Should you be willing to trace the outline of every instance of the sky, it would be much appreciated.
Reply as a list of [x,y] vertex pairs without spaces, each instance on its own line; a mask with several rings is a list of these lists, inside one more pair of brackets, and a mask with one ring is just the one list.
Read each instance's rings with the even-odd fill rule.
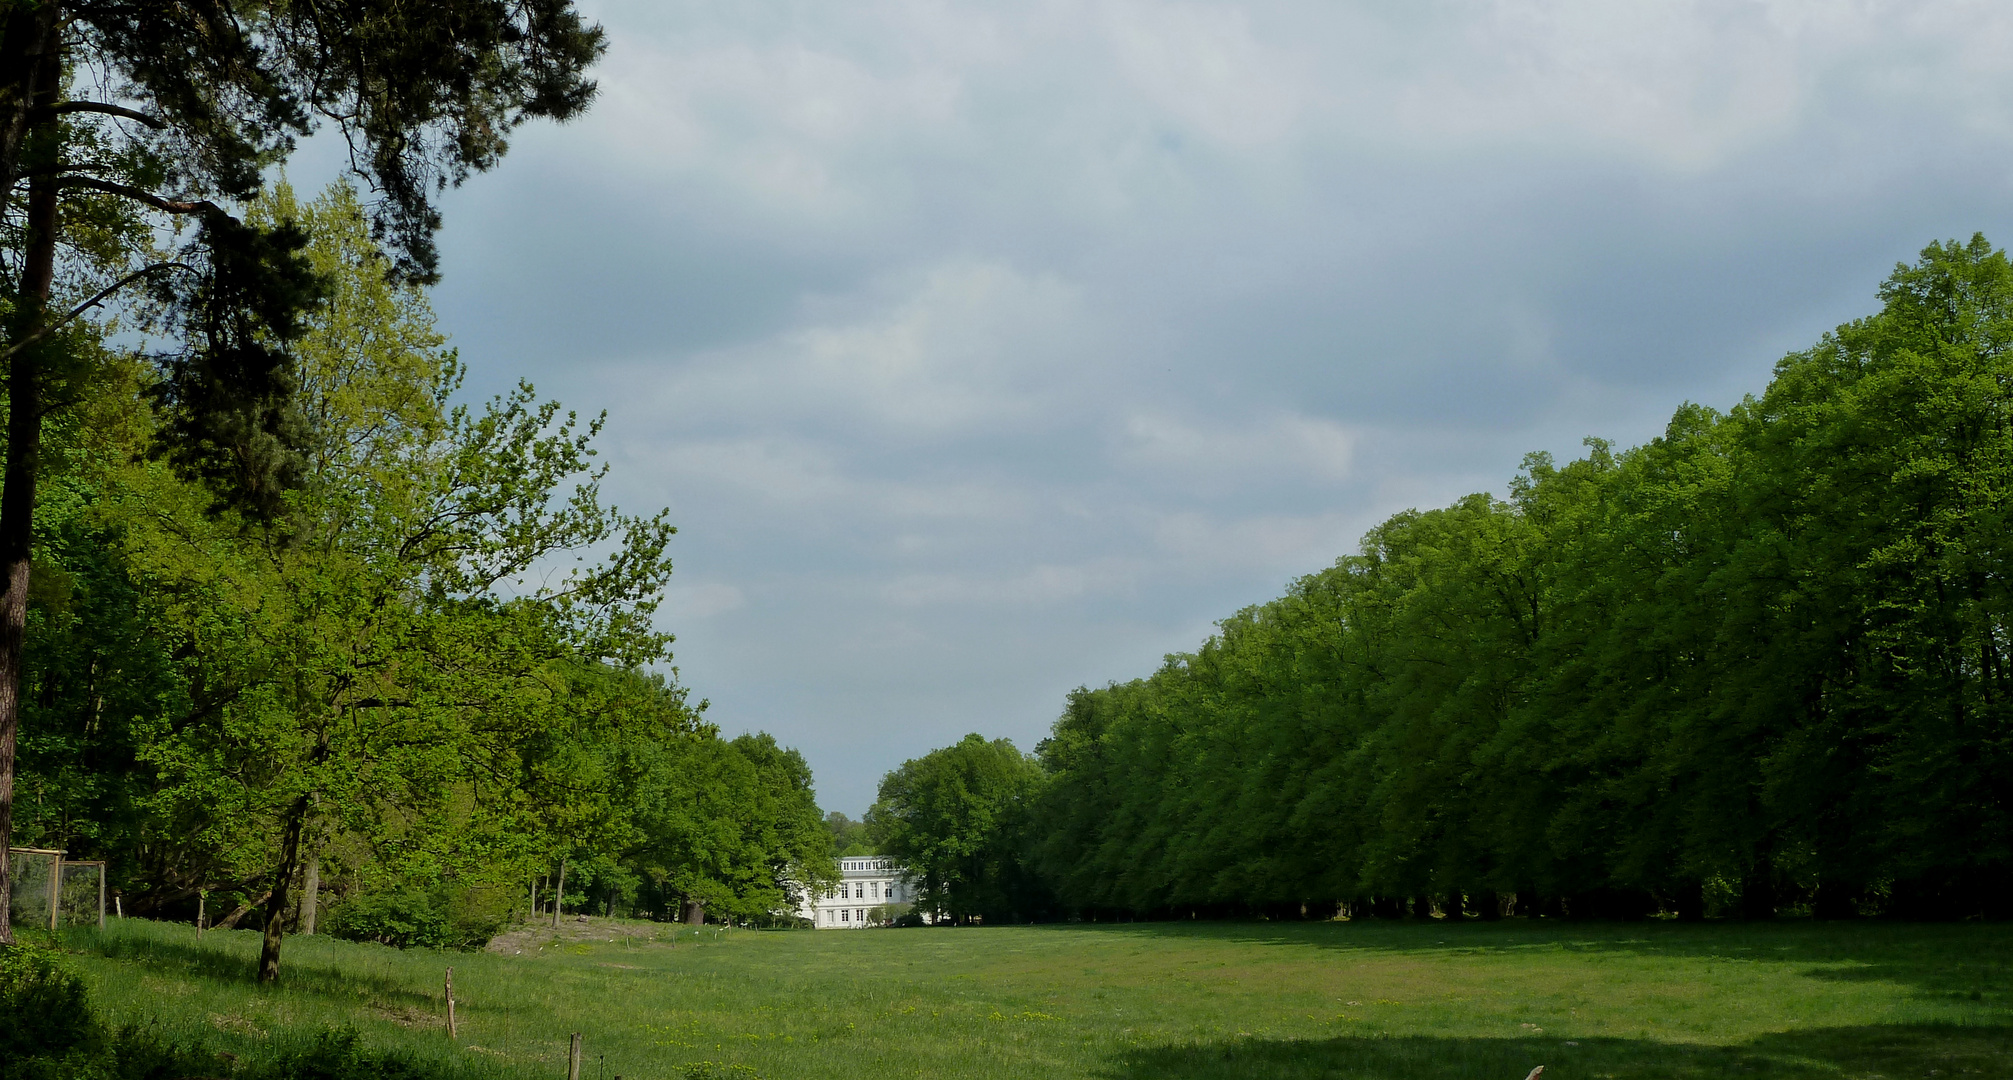
[[1880,280],[1933,239],[2013,234],[2013,6],[1995,2],[1328,1],[1271,3],[583,0],[609,37],[596,106],[578,122],[522,128],[501,167],[448,194],[437,310],[483,394],[526,380],[583,412],[606,408],[607,491],[627,510],[671,509],[676,580],[660,613],[682,679],[726,733],[763,729],[806,754],[823,808],[861,816],[887,770],[974,731],[1034,749],[1075,687],[1137,678],[1205,639],[1217,621],[1354,551],[1364,531],[1393,512],[1505,488],[1528,451],[1573,457],[1589,435],[1629,445],[1654,437],[1682,401],[1724,408],[1763,388],[1775,360],[1875,307]]

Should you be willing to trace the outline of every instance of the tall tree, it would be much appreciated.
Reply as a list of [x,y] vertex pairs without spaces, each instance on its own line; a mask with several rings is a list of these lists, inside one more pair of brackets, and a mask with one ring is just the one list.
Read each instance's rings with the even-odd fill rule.
[[906,866],[920,882],[918,905],[957,922],[1002,919],[1015,920],[1045,911],[1043,892],[1026,865],[1028,815],[1044,783],[1041,764],[1003,739],[989,741],[972,733],[958,743],[907,762],[885,776],[866,821],[880,851]]
[[[385,278],[352,193],[344,187],[298,210],[283,189],[253,217],[298,218],[308,230],[306,254],[344,300],[308,318],[299,353],[302,410],[318,419],[304,444],[303,473],[272,523],[210,506],[208,492],[151,462],[132,466],[125,483],[135,565],[163,609],[163,622],[204,661],[191,715],[149,747],[164,784],[158,800],[207,825],[201,839],[268,883],[260,980],[274,979],[297,875],[316,840],[317,822],[374,845],[448,864],[500,831],[516,807],[523,747],[566,721],[565,669],[584,661],[631,667],[661,659],[669,639],[650,628],[650,615],[671,569],[663,554],[671,529],[661,518],[630,519],[601,504],[589,441],[596,428],[535,399],[527,386],[480,409],[448,406],[462,369],[433,333],[423,299]],[[563,556],[605,546],[608,558],[562,575],[543,570]]]
[[[259,227],[232,214],[304,135],[329,122],[349,141],[351,166],[379,193],[372,222],[397,275],[421,282],[436,276],[434,195],[499,161],[511,130],[531,118],[567,119],[585,108],[595,88],[584,74],[603,48],[602,36],[563,0],[446,0],[418,5],[387,0],[5,0],[0,3],[0,214],[14,241],[0,300],[0,357],[8,361],[6,459],[0,479],[0,896],[6,892],[20,684],[43,424],[50,411],[77,397],[80,371],[63,332],[71,321],[128,285],[144,280],[158,305],[156,327],[171,344],[161,355],[162,449],[181,469],[209,480],[226,500],[269,516],[279,512],[281,492],[299,479],[304,422],[292,404],[295,382],[285,347],[301,333],[300,314],[321,297],[318,280],[299,252],[306,238],[291,226]],[[117,253],[79,243],[78,223],[109,218],[142,223],[119,231],[128,243]],[[176,250],[155,251],[147,219],[193,221]],[[0,904],[0,943],[12,938]]]

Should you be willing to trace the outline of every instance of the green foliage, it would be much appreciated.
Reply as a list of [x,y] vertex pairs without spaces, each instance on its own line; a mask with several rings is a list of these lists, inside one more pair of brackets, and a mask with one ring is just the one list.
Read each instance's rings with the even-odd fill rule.
[[840,811],[832,811],[826,814],[826,826],[831,835],[833,854],[837,857],[878,854],[874,849],[867,825],[864,821],[853,821]]
[[0,948],[0,1078],[32,1075],[11,1065],[32,1058],[61,1058],[92,1048],[100,1037],[82,979],[60,962],[55,952],[25,945]]
[[[263,758],[218,792],[290,798],[267,919],[275,968],[280,924],[309,809],[331,784],[331,769],[297,784],[272,768],[316,737],[315,725],[260,724],[251,717],[298,719],[318,694],[337,712],[387,687],[382,649],[341,635],[371,625],[370,607],[434,617],[384,620],[390,637],[451,636],[441,616],[456,604],[544,634],[516,656],[571,652],[632,665],[656,659],[663,647],[646,628],[650,593],[663,574],[661,521],[628,523],[594,503],[591,480],[556,507],[550,482],[581,471],[586,439],[525,390],[475,416],[460,410],[416,439],[410,427],[386,429],[404,466],[438,482],[428,492],[373,490],[368,468],[313,471],[312,443],[357,437],[357,429],[316,430],[302,406],[297,352],[332,293],[303,225],[288,215],[243,214],[301,138],[328,124],[348,140],[351,168],[376,190],[368,226],[354,197],[346,204],[386,281],[425,282],[436,277],[437,194],[501,159],[509,132],[531,118],[567,119],[585,109],[595,89],[584,73],[603,51],[602,35],[563,0],[398,5],[56,0],[6,4],[0,40],[0,203],[23,210],[3,231],[9,270],[0,280],[0,333],[8,366],[5,513],[0,515],[0,578],[29,584],[45,448],[81,407],[126,406],[93,457],[114,473],[144,458],[167,461],[181,486],[125,482],[123,526],[152,526],[140,549],[187,544],[194,555],[115,568],[169,580],[185,601],[175,654],[231,652],[220,688],[145,672],[134,683],[187,699],[184,714],[218,720],[217,700],[231,700],[233,714],[206,728],[261,729]],[[529,595],[519,612],[495,590],[500,579],[585,544],[614,549],[612,564],[568,581],[564,595]],[[12,793],[25,635],[23,605],[14,602],[0,637],[2,792]],[[62,795],[36,826],[99,833],[133,828],[147,812],[102,801],[136,794],[130,785]],[[76,320],[109,301],[145,336],[149,365],[100,347],[111,327]],[[272,831],[257,829],[193,874],[159,873],[184,897],[215,869],[242,870]],[[185,794],[221,756],[213,745],[184,745],[157,761]],[[331,657],[346,651],[380,678],[360,696],[337,701]],[[77,763],[80,742],[106,742],[117,767],[131,744],[120,731],[108,740],[54,739],[40,752],[65,766]],[[311,566],[350,603],[321,606],[327,588],[284,589],[313,577],[287,562]],[[339,495],[356,495],[380,514],[336,543],[330,534],[361,523]],[[11,800],[0,801],[0,855],[11,845]],[[452,386],[448,364],[433,379],[436,412]],[[84,806],[111,820],[85,826],[69,815]],[[186,617],[204,602],[226,608],[220,619]],[[293,664],[288,652],[319,647],[319,663]],[[335,765],[326,741],[306,755],[317,765]],[[271,813],[254,798],[229,810]],[[165,813],[203,813],[186,800]],[[0,942],[12,939],[0,907]]]
[[989,742],[973,733],[955,745],[905,763],[885,777],[866,820],[878,850],[907,868],[919,887],[918,907],[959,924],[970,920],[1021,921],[1045,913],[1046,897],[1041,884],[1024,866],[1030,808],[1044,781],[1040,764],[1004,739]]
[[869,925],[876,926],[907,927],[919,927],[925,925],[922,912],[918,911],[914,903],[885,903],[873,907],[866,912],[866,919]]
[[810,770],[798,752],[778,746],[772,737],[761,733],[723,741],[710,732],[647,748],[654,767],[641,770],[627,801],[638,837],[625,858],[660,897],[700,906],[711,916],[762,921],[779,912],[794,912],[803,888],[815,888],[834,878],[829,836],[816,806]]
[[[106,392],[63,424],[41,518],[23,737],[22,832],[30,840],[109,858],[126,910],[194,916],[194,897],[206,892],[212,920],[242,900],[272,933],[274,961],[308,862],[315,861],[334,930],[392,944],[458,947],[481,942],[525,903],[527,880],[567,859],[571,906],[646,903],[665,911],[689,896],[725,916],[751,919],[788,906],[791,884],[829,878],[829,847],[802,758],[763,735],[723,741],[674,682],[639,669],[667,654],[650,618],[670,569],[663,518],[631,518],[600,502],[592,441],[596,427],[523,389],[474,408],[452,404],[462,369],[436,328],[423,292],[389,281],[354,191],[341,185],[304,204],[283,186],[253,208],[252,222],[303,229],[302,256],[327,284],[330,303],[307,318],[295,343],[296,403],[311,434],[300,441],[301,469],[272,517],[240,516],[143,454],[156,421],[129,392]],[[132,385],[146,382],[143,368],[106,363]],[[567,558],[587,547],[607,555],[599,564]]]
[[500,891],[441,885],[429,889],[402,884],[379,892],[362,893],[339,902],[330,912],[323,927],[328,934],[345,940],[370,941],[395,947],[456,948],[480,947],[507,924],[509,909],[500,901]]
[[1782,360],[1766,393],[1725,415],[1687,404],[1659,439],[1623,453],[1591,440],[1586,458],[1561,466],[1534,454],[1504,500],[1476,494],[1440,510],[1402,512],[1371,531],[1358,554],[1221,623],[1217,636],[1143,680],[1075,693],[1039,753],[1050,777],[1034,813],[1034,865],[1073,911],[1291,916],[1442,909],[1494,918],[1506,901],[1524,910],[1624,916],[1801,910],[1845,918],[1873,910],[1932,916],[2013,914],[2013,759],[2002,736],[2009,716],[2013,461],[2013,265],[1981,239],[1932,245],[1882,287],[1883,309]]

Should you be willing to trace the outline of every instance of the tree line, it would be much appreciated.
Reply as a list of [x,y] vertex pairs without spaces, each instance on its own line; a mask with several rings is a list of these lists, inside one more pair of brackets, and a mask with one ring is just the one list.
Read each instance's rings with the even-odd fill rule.
[[643,668],[669,654],[650,617],[670,572],[667,523],[605,507],[591,456],[597,427],[523,387],[475,407],[452,404],[465,368],[437,331],[422,289],[389,280],[355,190],[341,184],[303,205],[284,184],[249,204],[247,218],[300,229],[303,258],[326,290],[289,346],[301,465],[270,516],[247,514],[149,452],[160,417],[142,392],[148,373],[132,355],[99,349],[104,391],[75,406],[47,440],[24,668],[14,829],[17,840],[107,860],[115,900],[126,914],[263,925],[275,964],[281,936],[329,909],[328,929],[396,944],[462,945],[483,940],[509,916],[571,900],[574,909],[646,911],[665,917],[761,918],[789,905],[789,890],[830,876],[830,843],[802,757],[763,734],[725,740],[678,684]]
[[1369,532],[1358,553],[1221,622],[1218,634],[1144,678],[1076,692],[1034,755],[974,736],[891,773],[873,814],[892,853],[911,859],[939,889],[939,904],[985,918],[1540,914],[1605,917],[1812,914],[1819,917],[2003,918],[2013,914],[2013,532],[2013,265],[1982,238],[1931,245],[1880,287],[1881,309],[1780,360],[1765,391],[1725,412],[1685,404],[1657,439],[1624,451],[1596,439],[1571,463],[1532,453],[1506,492],[1395,515]]
[[[665,518],[628,516],[602,502],[593,441],[599,427],[523,386],[482,404],[457,405],[464,367],[435,328],[423,289],[437,279],[438,194],[499,163],[517,127],[583,113],[605,37],[566,1],[298,4],[255,0],[0,0],[0,365],[4,365],[5,472],[0,474],[0,897],[11,892],[10,845],[40,845],[107,860],[115,903],[126,912],[262,928],[261,981],[276,978],[284,935],[324,924],[355,936],[446,945],[480,939],[510,913],[567,899],[683,916],[767,917],[791,891],[831,876],[829,846],[802,758],[763,734],[725,740],[675,681],[647,673],[670,656],[651,619],[670,571]],[[345,141],[357,189],[340,184],[302,205],[278,178],[297,141],[320,130]],[[12,942],[11,905],[0,902],[0,947]]]

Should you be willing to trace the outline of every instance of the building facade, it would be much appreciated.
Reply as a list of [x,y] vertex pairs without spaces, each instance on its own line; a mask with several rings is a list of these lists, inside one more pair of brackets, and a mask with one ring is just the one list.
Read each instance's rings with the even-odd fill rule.
[[841,881],[836,885],[827,887],[822,894],[806,900],[798,914],[820,929],[855,929],[883,923],[893,916],[890,905],[912,905],[915,897],[914,885],[892,859],[877,855],[840,857]]

